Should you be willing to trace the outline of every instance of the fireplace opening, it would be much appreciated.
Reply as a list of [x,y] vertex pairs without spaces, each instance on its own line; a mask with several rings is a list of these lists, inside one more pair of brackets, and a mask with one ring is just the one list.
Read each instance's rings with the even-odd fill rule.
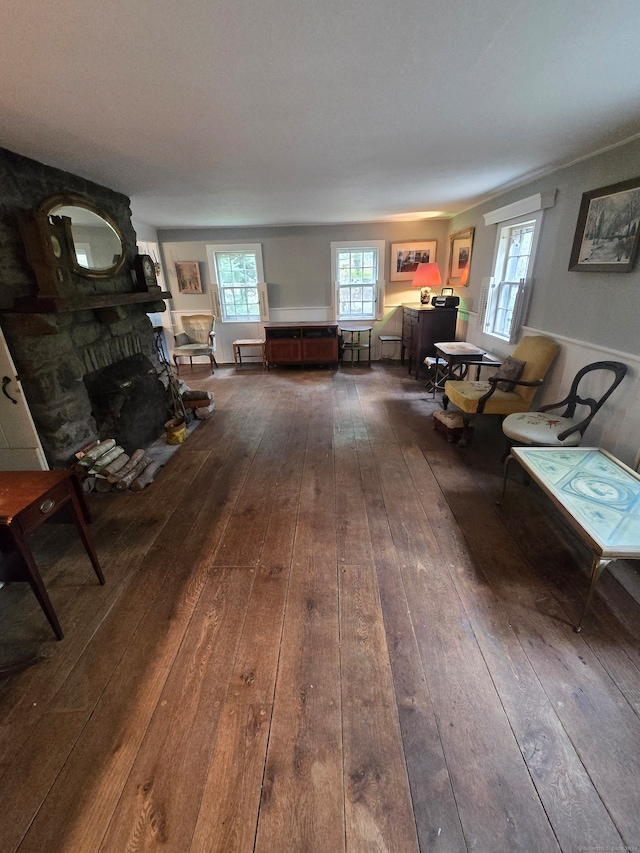
[[135,354],[85,376],[84,380],[92,407],[92,414],[96,422],[99,439],[113,438],[129,454],[140,448],[144,449],[154,442],[162,433],[171,408],[167,394],[151,361],[143,354]]

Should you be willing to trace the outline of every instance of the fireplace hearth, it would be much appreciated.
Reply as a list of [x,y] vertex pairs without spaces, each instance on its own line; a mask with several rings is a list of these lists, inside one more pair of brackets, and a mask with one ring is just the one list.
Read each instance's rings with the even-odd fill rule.
[[112,438],[129,454],[152,443],[163,431],[164,424],[169,414],[167,395],[154,366],[146,356],[138,353],[87,375],[83,378],[91,404],[91,414],[95,420],[98,436],[102,440]]

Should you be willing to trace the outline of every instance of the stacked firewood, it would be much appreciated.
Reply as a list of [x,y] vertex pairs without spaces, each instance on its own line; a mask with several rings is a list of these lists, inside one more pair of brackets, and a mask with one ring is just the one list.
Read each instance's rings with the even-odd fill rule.
[[144,450],[139,449],[129,455],[116,443],[115,439],[107,439],[102,441],[98,440],[83,448],[75,454],[77,461],[72,468],[81,476],[85,490],[90,491],[94,489],[99,492],[118,491],[141,491],[152,482],[160,468],[160,464],[145,455]]
[[190,409],[198,420],[203,420],[209,418],[214,409],[214,397],[213,392],[188,389],[182,393],[181,398],[185,409]]

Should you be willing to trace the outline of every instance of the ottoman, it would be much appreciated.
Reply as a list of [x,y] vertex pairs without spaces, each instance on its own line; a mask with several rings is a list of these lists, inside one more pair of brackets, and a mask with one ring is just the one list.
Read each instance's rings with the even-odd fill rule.
[[[434,429],[445,436],[449,442],[457,442],[461,440],[465,432],[465,428],[462,413],[445,410],[441,410],[433,413]],[[473,430],[473,425],[467,426],[467,436],[469,437]]]

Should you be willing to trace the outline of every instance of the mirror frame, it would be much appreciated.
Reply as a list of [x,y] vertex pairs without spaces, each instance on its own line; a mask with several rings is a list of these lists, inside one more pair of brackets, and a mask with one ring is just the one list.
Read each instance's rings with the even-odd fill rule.
[[52,223],[49,217],[56,215],[56,208],[71,206],[78,207],[90,211],[106,222],[113,230],[120,241],[121,251],[119,261],[107,269],[93,270],[78,264],[74,246],[73,235],[69,224],[64,217],[66,227],[65,231],[69,254],[69,266],[73,272],[88,278],[97,279],[111,278],[119,272],[126,260],[126,249],[122,232],[112,217],[107,214],[86,198],[73,194],[59,194],[45,199],[39,206],[37,211],[51,227]]
[[[469,273],[471,264],[475,229],[473,226],[449,235],[449,255],[447,269],[447,285],[454,287],[469,286]],[[466,277],[461,274],[456,258],[456,254],[462,250],[467,252]]]

